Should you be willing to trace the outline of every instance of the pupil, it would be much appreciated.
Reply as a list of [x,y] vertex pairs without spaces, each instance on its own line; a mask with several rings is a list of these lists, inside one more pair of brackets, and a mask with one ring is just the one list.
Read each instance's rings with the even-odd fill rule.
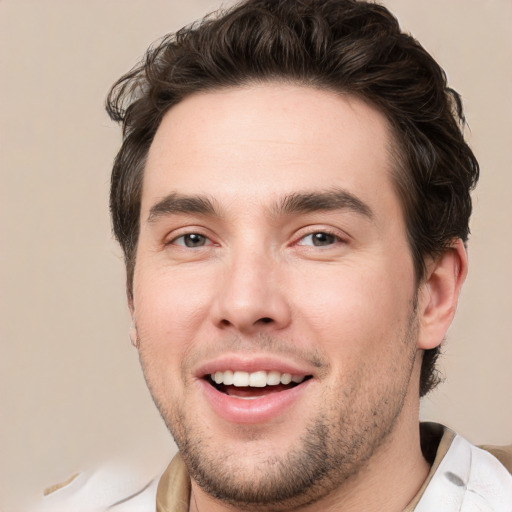
[[330,244],[334,242],[334,236],[327,233],[320,232],[313,235],[313,239],[314,245],[326,245]]
[[185,236],[185,242],[186,246],[191,247],[195,247],[200,246],[204,244],[204,238],[202,235],[198,234],[190,234]]

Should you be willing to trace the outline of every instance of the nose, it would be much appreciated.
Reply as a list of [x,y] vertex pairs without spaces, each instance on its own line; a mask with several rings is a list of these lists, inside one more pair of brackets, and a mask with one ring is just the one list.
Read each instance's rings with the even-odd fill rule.
[[213,309],[213,315],[216,326],[223,330],[231,330],[245,334],[254,334],[260,332],[268,332],[286,328],[291,320],[291,312],[289,304],[286,298],[286,291],[280,272],[280,266],[270,254],[239,254],[233,254],[230,262],[219,276],[219,284]]

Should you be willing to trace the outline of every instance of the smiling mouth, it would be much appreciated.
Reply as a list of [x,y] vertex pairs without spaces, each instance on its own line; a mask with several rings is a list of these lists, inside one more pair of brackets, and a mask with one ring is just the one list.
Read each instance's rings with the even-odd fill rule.
[[205,377],[208,382],[220,392],[236,398],[251,400],[257,399],[270,394],[282,392],[298,386],[310,379],[312,375],[294,375],[287,373],[281,373],[277,371],[261,371],[251,372],[226,370],[216,372]]

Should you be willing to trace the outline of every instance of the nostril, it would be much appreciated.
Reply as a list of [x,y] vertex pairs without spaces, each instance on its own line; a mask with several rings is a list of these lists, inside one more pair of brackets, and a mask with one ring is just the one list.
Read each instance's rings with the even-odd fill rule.
[[276,320],[271,317],[261,317],[254,321],[254,322],[249,319],[243,319],[243,318],[239,321],[232,321],[227,318],[220,319],[218,326],[223,329],[236,328],[234,329],[242,330],[258,328],[268,324],[276,325]]

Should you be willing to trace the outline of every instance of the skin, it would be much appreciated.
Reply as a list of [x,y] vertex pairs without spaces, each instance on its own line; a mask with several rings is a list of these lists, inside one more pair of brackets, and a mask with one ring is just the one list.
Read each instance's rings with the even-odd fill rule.
[[[466,270],[466,255],[461,241],[435,261],[427,261],[427,278],[417,286],[402,210],[392,182],[391,131],[383,114],[356,98],[300,86],[272,83],[198,94],[188,97],[166,114],[152,144],[145,171],[133,297],[130,305],[138,336],[140,357],[148,386],[163,417],[174,436],[192,478],[191,511],[256,510],[402,510],[416,493],[430,469],[420,452],[418,425],[418,386],[422,350],[440,344],[450,323]],[[249,360],[263,356],[293,364],[312,376],[293,404],[265,421],[239,423],[220,416],[205,397],[198,368],[225,355]],[[335,191],[352,200],[312,210],[283,208],[284,199],[299,194],[324,195]],[[207,208],[191,208],[175,200],[184,196],[210,200]]]

